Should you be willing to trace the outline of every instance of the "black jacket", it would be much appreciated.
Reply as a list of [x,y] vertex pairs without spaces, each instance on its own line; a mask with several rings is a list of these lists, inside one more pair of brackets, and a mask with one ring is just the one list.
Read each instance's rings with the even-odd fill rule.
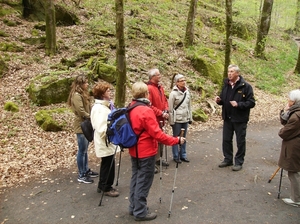
[[[222,105],[222,118],[223,120],[227,119],[231,119],[232,122],[247,122],[249,121],[250,109],[254,107],[255,106],[255,102],[253,90],[251,85],[244,80],[242,76],[239,76],[240,78],[235,85],[233,89],[232,89],[231,85],[228,84],[229,80],[227,77],[224,81],[224,84],[222,90],[220,94],[221,101],[217,104]],[[238,105],[237,107],[232,107],[229,101],[235,101],[239,104]]]

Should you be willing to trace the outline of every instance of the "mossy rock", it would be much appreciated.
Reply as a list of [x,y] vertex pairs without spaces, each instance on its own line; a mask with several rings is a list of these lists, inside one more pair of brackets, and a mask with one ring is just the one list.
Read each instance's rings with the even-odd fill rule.
[[33,79],[30,84],[26,90],[29,94],[29,98],[36,104],[40,106],[43,106],[57,103],[66,102],[70,91],[71,85],[75,77],[71,77],[66,71],[62,71],[50,74],[46,74],[40,75]]
[[50,131],[55,132],[62,131],[64,127],[65,125],[66,127],[66,122],[63,121],[62,123],[55,119],[53,115],[58,114],[65,113],[69,111],[68,109],[64,108],[57,108],[59,109],[49,110],[41,110],[36,113],[35,116],[36,121],[41,128],[45,131]]
[[220,86],[222,85],[223,79],[223,72],[224,68],[221,57],[220,53],[217,52],[212,49],[206,48],[200,48],[192,52],[190,56],[187,57],[191,60],[192,65],[196,71],[197,71],[202,75],[209,78],[212,82]]
[[233,23],[232,28],[232,34],[244,40],[250,40],[255,38],[257,33],[257,28],[255,23],[251,20],[247,21],[243,20],[242,22],[240,19],[239,21],[237,17],[236,19]]
[[7,102],[6,102],[4,106],[4,110],[14,112],[19,112],[19,108],[18,105],[13,102],[9,101]]
[[87,64],[87,67],[93,71],[93,74],[92,79],[95,80],[101,79],[110,83],[115,83],[116,81],[116,67],[108,64],[103,63],[103,60],[96,58],[90,58],[90,59]]
[[30,45],[37,45],[44,44],[46,40],[46,36],[43,36],[39,37],[33,37],[22,39],[22,43],[23,42]]
[[0,57],[0,78],[2,78],[4,74],[8,71],[8,67],[4,60],[3,60],[1,56]]
[[200,108],[201,109],[198,109],[192,112],[192,116],[194,121],[197,121],[206,122],[208,119],[209,118],[207,114]]

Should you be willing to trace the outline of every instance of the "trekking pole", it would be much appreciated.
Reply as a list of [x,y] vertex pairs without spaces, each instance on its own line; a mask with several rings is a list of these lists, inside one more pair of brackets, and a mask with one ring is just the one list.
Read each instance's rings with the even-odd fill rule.
[[[163,149],[163,145],[164,144],[160,143],[157,145],[159,146],[160,160],[160,195],[159,200],[161,204],[162,192],[162,157]],[[160,126],[162,129],[163,131],[163,121],[160,121]]]
[[[168,160],[167,157],[167,145],[164,145],[165,151],[165,158],[166,164]],[[165,122],[164,131],[167,135],[167,125]],[[169,166],[166,166],[166,170],[167,168]],[[165,120],[166,122],[168,121],[166,120]]]
[[120,171],[121,161],[121,155],[123,151],[124,153],[123,147],[119,147],[121,148],[120,152],[119,163],[118,171],[116,185],[114,186],[118,186],[119,175]]
[[274,178],[278,171],[279,171],[280,167],[278,167],[274,173],[272,175],[268,181],[269,184],[273,178]]
[[[173,199],[175,189],[176,175],[177,177],[178,164],[180,163],[176,162],[176,166],[174,179],[172,193],[171,198],[169,211],[168,216],[169,218],[171,214],[171,211]],[[179,143],[178,156],[180,155],[181,147],[181,143],[179,138]],[[185,129],[182,128],[180,133],[180,137],[184,137],[183,136]]]
[[281,188],[282,178],[283,172],[283,168],[281,168],[280,181],[279,183],[278,196],[277,198],[279,199],[280,198]]
[[[114,152],[112,160],[110,165],[108,174],[105,184],[104,189],[106,187],[108,181],[109,175],[111,171],[112,165],[114,162],[115,156],[118,146],[116,146],[115,152]],[[101,198],[99,204],[100,207],[101,205],[104,194],[104,190],[102,192]]]

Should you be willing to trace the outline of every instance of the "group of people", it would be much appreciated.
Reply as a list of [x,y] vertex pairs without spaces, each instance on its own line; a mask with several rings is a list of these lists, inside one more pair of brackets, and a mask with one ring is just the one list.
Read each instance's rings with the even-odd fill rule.
[[[129,153],[131,157],[132,175],[130,183],[129,204],[129,214],[134,216],[135,221],[145,221],[155,219],[157,214],[149,212],[147,205],[147,197],[154,178],[154,174],[158,172],[158,165],[168,166],[168,161],[160,161],[163,151],[159,152],[159,144],[172,145],[173,160],[177,163],[188,162],[185,137],[187,133],[188,125],[192,123],[191,95],[186,85],[185,75],[179,74],[174,75],[174,86],[167,99],[163,87],[160,82],[161,75],[159,69],[155,68],[148,72],[149,79],[148,83],[140,82],[133,83],[131,106],[137,102],[143,102],[146,106],[138,106],[131,110],[129,114],[133,129],[136,134],[141,133],[136,146],[129,148]],[[114,156],[117,151],[116,146],[105,141],[108,115],[114,107],[111,97],[111,84],[104,82],[97,82],[93,88],[94,104],[92,109],[88,89],[88,81],[84,75],[78,75],[73,82],[68,102],[75,114],[74,127],[78,144],[77,162],[78,168],[78,182],[85,183],[94,183],[91,178],[98,177],[99,175],[88,167],[88,158],[87,151],[89,143],[84,136],[79,124],[85,119],[91,119],[94,130],[94,141],[96,156],[101,158],[99,183],[97,191],[116,198],[119,194],[113,186],[115,175],[115,165]],[[242,169],[246,150],[246,131],[251,108],[255,107],[255,101],[252,86],[244,80],[237,65],[229,65],[228,70],[228,76],[225,80],[220,95],[215,98],[217,105],[222,105],[223,135],[222,146],[224,159],[219,165],[220,169],[231,165],[234,172]],[[300,206],[300,178],[298,173],[300,169],[300,153],[299,149],[300,137],[300,90],[295,90],[290,93],[289,103],[280,114],[283,126],[278,135],[283,139],[282,150],[279,161],[279,166],[288,171],[288,175],[291,182],[291,198],[283,199],[286,204]],[[165,134],[162,127],[168,122],[172,126],[173,136]],[[233,155],[233,134],[236,134],[237,152]],[[181,129],[185,129],[183,136],[179,136]]]

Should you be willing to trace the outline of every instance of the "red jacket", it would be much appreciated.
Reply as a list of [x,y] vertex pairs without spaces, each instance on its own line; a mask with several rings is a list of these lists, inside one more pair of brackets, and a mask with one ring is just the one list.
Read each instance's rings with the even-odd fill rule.
[[153,110],[157,118],[158,122],[165,120],[162,118],[162,114],[164,110],[168,111],[168,103],[167,99],[165,95],[164,89],[161,85],[153,83],[149,81],[147,84],[148,86],[149,95],[149,99],[151,103],[151,107]]
[[[178,137],[174,137],[166,134],[161,130],[157,122],[156,117],[153,110],[149,106],[145,106],[141,105],[136,107],[129,112],[129,116],[131,123],[133,129],[136,134],[141,134],[138,141],[137,145],[138,151],[138,158],[145,158],[153,156],[157,154],[158,146],[158,141],[164,144],[169,145],[175,145],[179,143]],[[136,146],[129,148],[129,152],[132,157],[136,157]],[[131,104],[135,103],[134,100]]]

